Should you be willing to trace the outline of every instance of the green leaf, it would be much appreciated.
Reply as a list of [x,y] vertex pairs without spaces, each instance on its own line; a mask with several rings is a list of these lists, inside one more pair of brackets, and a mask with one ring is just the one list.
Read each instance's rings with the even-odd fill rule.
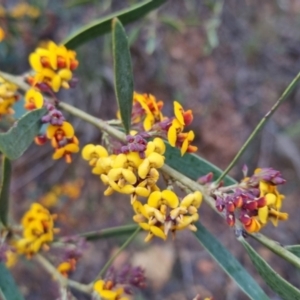
[[300,245],[293,245],[289,246],[285,246],[284,248],[295,255],[300,258]]
[[46,114],[47,110],[44,108],[36,110],[26,113],[21,119],[16,122],[8,132],[4,133],[0,133],[0,152],[1,152],[10,159],[13,160],[19,158],[31,144],[35,136],[38,135],[40,128],[42,124],[40,120],[42,116]]
[[225,247],[199,222],[195,223],[197,230],[194,234],[202,245],[223,269],[237,284],[244,293],[249,296],[250,299],[257,300],[265,300],[269,299],[269,298],[260,287],[247,271]]
[[0,223],[1,223],[6,226],[7,224],[7,219],[9,203],[9,193],[11,174],[11,163],[9,159],[5,156],[3,156],[2,163],[2,176],[1,180],[2,180],[1,184],[0,199]]
[[[223,171],[211,163],[200,157],[194,154],[186,153],[182,157],[178,148],[173,147],[169,144],[165,142],[166,146],[166,152],[164,155],[166,159],[165,163],[176,170],[180,172],[191,179],[196,180],[200,177],[209,173],[212,172],[214,176],[214,179],[217,179]],[[231,185],[237,183],[234,179],[227,175],[224,180],[225,185]]]
[[131,60],[127,37],[124,29],[121,23],[118,19],[114,19],[112,23],[112,42],[113,52],[114,66],[115,88],[115,92],[118,104],[123,125],[127,134],[129,133],[131,122],[131,118],[133,95],[133,80]]
[[261,276],[269,287],[284,300],[300,299],[300,291],[283,278],[276,272],[270,266],[244,239],[245,238],[239,238],[239,239],[247,251],[250,258],[256,269]]
[[136,4],[127,9],[124,9],[117,12],[109,15],[103,18],[98,19],[82,27],[73,34],[66,38],[62,43],[68,48],[74,49],[90,40],[95,38],[106,33],[110,32],[111,26],[111,22],[114,18],[118,18],[123,24],[127,24],[136,20],[142,17],[151,11],[155,9],[167,1],[165,0],[148,0]]
[[136,230],[138,226],[134,224],[132,225],[126,225],[109,228],[93,231],[80,234],[81,237],[84,237],[87,241],[91,241],[106,238],[116,237],[119,236],[132,234]]
[[0,300],[1,298],[1,293],[5,298],[7,300],[25,300],[19,291],[11,274],[4,264],[0,263]]

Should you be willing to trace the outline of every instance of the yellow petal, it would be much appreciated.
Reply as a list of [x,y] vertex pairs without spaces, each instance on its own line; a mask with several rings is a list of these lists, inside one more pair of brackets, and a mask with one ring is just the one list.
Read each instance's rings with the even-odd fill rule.
[[132,185],[136,183],[137,179],[136,177],[132,171],[128,169],[122,169],[122,174],[124,178],[125,178],[128,183],[132,184]]
[[54,92],[58,92],[61,86],[62,82],[62,80],[60,76],[56,75],[55,75],[52,80],[51,82],[51,86]]
[[137,152],[131,152],[126,155],[127,157],[128,162],[130,162],[130,165],[135,167],[138,168],[143,161],[143,158],[142,160]]
[[275,204],[277,198],[276,197],[274,194],[269,193],[265,195],[266,203],[267,201],[267,206]]
[[177,195],[172,191],[170,190],[165,190],[161,192],[161,198],[167,202],[168,206],[172,208],[176,208],[178,206],[179,202]]
[[151,226],[150,228],[150,232],[154,234],[156,236],[162,238],[160,239],[166,240],[166,236],[164,232],[159,227],[155,226]]
[[162,193],[159,191],[154,191],[156,192],[152,192],[149,197],[147,202],[149,206],[157,208],[160,206],[161,199],[162,197]]
[[160,168],[162,167],[164,163],[164,159],[166,159],[161,154],[154,152],[150,154],[147,159],[154,168]]
[[141,164],[138,168],[138,174],[140,178],[145,179],[147,175],[150,170],[150,163],[148,159],[146,158]]
[[123,154],[118,154],[115,159],[112,165],[113,168],[124,168],[125,166],[126,161],[127,163],[127,157],[126,155],[122,153]]
[[71,80],[72,76],[72,72],[68,69],[61,69],[58,73],[58,74],[62,79],[67,81]]
[[183,116],[183,109],[181,105],[178,103],[180,102],[174,101],[174,112],[176,119],[181,123],[179,124],[185,125],[184,119]]
[[29,58],[29,62],[32,68],[33,69],[38,72],[42,70],[43,68],[43,67],[40,60],[41,56],[36,53],[31,53],[33,54],[30,54]]
[[263,207],[258,209],[258,216],[259,220],[262,224],[266,224],[268,219],[269,210],[267,206],[265,206]]
[[93,288],[93,289],[99,293],[102,291],[105,283],[103,280],[99,280],[95,282]]
[[87,144],[82,150],[82,155],[83,159],[88,161],[91,160],[92,157],[91,157],[94,152],[95,152],[95,148],[96,146],[92,144]]
[[72,125],[68,122],[63,122],[62,126],[61,127],[65,134],[66,138],[72,138],[74,135],[74,129]]
[[52,156],[53,159],[56,160],[61,158],[61,156],[62,158],[65,152],[65,149],[63,148],[58,148],[60,149],[56,149],[56,150]]
[[78,145],[74,143],[69,143],[71,144],[67,144],[64,148],[65,148],[65,151],[73,153],[75,153],[79,152],[79,147]]
[[135,192],[138,196],[144,197],[148,197],[150,193],[150,192],[147,188],[143,187],[138,187],[140,186],[136,187]]
[[155,146],[155,152],[160,153],[158,154],[163,154],[165,153],[166,147],[164,141],[160,138],[155,138],[153,141],[153,142]]
[[174,147],[175,147],[176,142],[177,138],[176,128],[172,126],[171,126],[168,131],[168,140],[171,146]]
[[108,175],[107,173],[109,179],[113,181],[117,181],[121,178],[122,174],[122,170],[124,169],[120,168],[113,168],[115,169],[111,169],[108,173]]

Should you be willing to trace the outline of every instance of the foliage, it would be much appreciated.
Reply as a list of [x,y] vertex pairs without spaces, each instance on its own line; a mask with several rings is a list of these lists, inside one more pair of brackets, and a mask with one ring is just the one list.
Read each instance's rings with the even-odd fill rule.
[[[298,289],[274,271],[271,267],[245,239],[253,237],[263,246],[299,268],[299,247],[295,245],[284,247],[259,232],[270,224],[277,227],[279,222],[288,220],[289,215],[282,211],[285,196],[278,190],[286,181],[280,172],[272,168],[262,168],[258,166],[252,174],[245,165],[241,171],[244,178],[237,180],[227,175],[272,115],[294,90],[300,78],[300,72],[255,128],[224,172],[213,164],[196,154],[195,132],[188,129],[194,118],[193,110],[184,108],[190,104],[173,101],[173,113],[171,117],[163,111],[164,102],[152,94],[134,92],[134,82],[136,76],[133,71],[128,39],[123,25],[142,17],[165,2],[161,0],[145,1],[84,26],[64,40],[61,46],[49,41],[39,45],[28,57],[32,71],[20,76],[0,72],[0,112],[3,123],[8,122],[11,128],[6,132],[0,134],[0,150],[2,154],[2,182],[0,196],[0,260],[10,267],[20,258],[37,261],[56,281],[61,299],[72,297],[70,287],[94,297],[104,299],[127,300],[129,296],[146,286],[145,270],[138,266],[124,266],[116,270],[110,267],[114,260],[142,231],[146,231],[145,243],[157,238],[165,241],[171,236],[175,239],[179,232],[185,230],[194,232],[194,236],[218,264],[250,299],[268,299],[267,294],[228,249],[200,222],[202,202],[206,203],[228,226],[228,234],[236,235],[259,274],[272,291],[285,299],[299,299],[300,293]],[[71,236],[59,235],[60,229],[56,225],[63,227],[63,222],[56,223],[60,213],[79,197],[84,181],[79,179],[66,183],[59,182],[40,198],[33,196],[30,207],[23,215],[20,226],[9,219],[10,183],[13,172],[11,161],[20,158],[33,142],[40,146],[48,142],[53,149],[52,159],[75,165],[79,162],[75,160],[78,151],[105,187],[104,195],[108,197],[115,194],[126,199],[136,226],[132,224],[75,234]],[[60,98],[66,95],[58,91],[79,88],[76,73],[78,66],[86,62],[77,58],[77,53],[73,49],[111,30],[112,37],[112,55],[114,74],[115,94],[119,109],[116,120],[103,120],[72,105],[62,102]],[[120,235],[130,235],[116,252],[106,263],[89,284],[74,281],[68,278],[76,269],[89,242]],[[93,125],[102,132],[102,143],[81,145],[75,133],[79,128],[66,121],[63,111]],[[0,295],[8,299],[22,299],[7,268],[0,263]],[[217,29],[220,25],[223,3],[213,6],[214,19],[206,25],[210,51],[218,45]],[[39,11],[30,6],[22,6],[17,11],[2,13],[16,17],[28,15],[35,18]],[[13,119],[13,107],[20,98],[20,94],[24,94],[24,109],[29,111],[18,120]],[[51,210],[60,206],[66,202],[56,215]],[[5,33],[2,28],[1,39],[5,39]],[[114,213],[118,212],[111,200]]]

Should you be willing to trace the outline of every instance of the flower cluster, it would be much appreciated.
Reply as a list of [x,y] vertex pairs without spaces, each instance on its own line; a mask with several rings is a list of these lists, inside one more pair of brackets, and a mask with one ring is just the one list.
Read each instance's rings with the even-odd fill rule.
[[141,289],[146,286],[145,281],[145,277],[143,268],[137,267],[133,267],[129,265],[125,265],[118,273],[114,268],[110,268],[105,277],[104,280],[97,280],[94,284],[93,289],[94,287],[95,294],[104,300],[130,300],[126,295],[132,295],[135,287]]
[[187,195],[180,201],[175,193],[170,190],[165,190],[161,191],[156,191],[151,193],[146,204],[142,205],[141,202],[137,201],[132,205],[136,214],[134,215],[133,220],[139,224],[141,228],[149,232],[145,239],[146,242],[150,241],[155,235],[165,240],[170,230],[174,236],[177,230],[188,228],[193,231],[197,230],[193,223],[199,219],[198,210],[202,201],[202,194],[198,191]]
[[21,223],[23,227],[23,237],[15,242],[14,246],[19,254],[24,254],[29,258],[40,250],[42,247],[47,250],[48,246],[47,243],[53,242],[54,234],[60,231],[54,227],[54,221],[57,215],[51,215],[49,211],[42,206],[41,204],[37,203],[33,203],[30,208],[25,214],[22,219]]
[[[157,135],[168,139],[171,146],[180,148],[182,156],[187,152],[193,152],[197,151],[197,147],[191,145],[192,142],[195,136],[193,131],[183,132],[185,127],[191,124],[193,117],[192,111],[190,110],[185,111],[181,105],[176,101],[174,101],[174,117],[169,118],[163,115],[161,111],[163,106],[163,101],[157,101],[153,95],[149,94],[140,94],[135,92],[133,98],[133,104],[131,120],[134,129],[141,131],[151,132],[152,135],[156,133]],[[120,114],[118,111],[118,118],[120,118]]]
[[67,164],[72,162],[71,154],[79,152],[79,142],[75,134],[74,128],[70,123],[65,121],[63,114],[52,104],[48,103],[44,103],[43,95],[38,91],[31,88],[26,94],[25,99],[25,108],[30,110],[38,108],[43,105],[47,108],[48,112],[41,120],[43,124],[48,124],[45,134],[38,135],[35,139],[36,144],[40,145],[44,145],[47,141],[47,139],[51,141],[51,144],[54,149],[54,153],[52,157],[55,160],[59,159],[64,157]]
[[135,152],[131,151],[127,153],[121,153],[117,155],[109,155],[107,151],[103,146],[90,144],[85,146],[82,151],[83,158],[88,161],[93,168],[92,173],[99,175],[101,180],[107,187],[104,193],[106,195],[110,195],[115,192],[131,195],[131,202],[133,203],[138,196],[144,197],[148,197],[151,192],[159,189],[156,185],[159,175],[157,169],[162,167],[164,163],[164,159],[165,145],[162,139],[156,137],[154,140],[147,143],[144,160],[140,157],[139,152]]
[[257,232],[270,221],[272,222],[274,226],[277,226],[279,220],[286,220],[289,214],[281,212],[282,201],[285,197],[277,191],[277,185],[285,183],[279,171],[269,168],[255,169],[254,175],[250,177],[245,177],[241,183],[236,185],[231,188],[229,187],[219,188],[213,192],[213,194],[216,200],[216,208],[220,211],[225,211],[227,223],[232,227],[235,223],[236,214],[247,232]]
[[[88,161],[93,168],[92,173],[99,175],[103,183],[108,186],[103,195],[110,195],[115,192],[130,195],[135,214],[133,220],[139,224],[144,230],[149,231],[145,241],[150,241],[154,235],[166,240],[169,230],[174,234],[178,230],[188,228],[195,231],[196,227],[192,224],[199,219],[198,210],[202,201],[202,194],[198,191],[188,195],[180,201],[176,194],[170,190],[165,190],[161,191],[157,184],[159,177],[158,169],[162,167],[164,163],[164,159],[165,145],[162,139],[156,138],[145,144],[142,137],[138,138],[130,136],[126,139],[131,146],[126,148],[125,153],[122,153],[109,155],[107,150],[103,146],[90,144],[85,146],[82,151],[83,158]],[[147,203],[143,204],[139,199],[142,197],[148,198]],[[137,141],[141,141],[138,145],[132,146]],[[140,154],[143,149],[143,155]]]
[[17,94],[17,87],[16,85],[5,80],[4,78],[0,77],[0,117],[4,115],[13,114],[14,112],[13,108],[12,107],[15,103],[15,102],[19,100],[19,96]]
[[29,56],[29,61],[32,68],[35,72],[34,76],[29,76],[28,81],[32,86],[36,86],[46,91],[48,90],[52,90],[57,93],[61,87],[68,89],[72,84],[73,71],[77,68],[79,63],[76,59],[76,52],[68,49],[62,45],[56,45],[54,42],[50,41],[44,48],[40,47],[36,49],[34,53]]

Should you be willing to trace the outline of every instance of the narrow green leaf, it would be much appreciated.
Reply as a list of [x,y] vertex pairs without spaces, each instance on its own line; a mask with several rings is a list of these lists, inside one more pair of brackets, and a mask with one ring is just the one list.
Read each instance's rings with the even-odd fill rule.
[[85,238],[87,241],[91,241],[105,238],[109,238],[123,235],[127,235],[131,234],[136,230],[138,226],[134,224],[132,225],[128,225],[120,226],[109,228],[104,229],[95,231],[88,232],[80,234],[80,236]]
[[95,38],[106,33],[110,32],[111,26],[111,22],[114,18],[118,18],[123,24],[127,24],[131,22],[135,21],[161,5],[167,1],[165,0],[147,0],[140,3],[134,5],[127,9],[121,10],[115,13],[109,15],[103,18],[98,19],[82,27],[73,34],[66,38],[62,43],[68,48],[74,49],[90,40]]
[[285,246],[284,248],[295,255],[300,258],[300,245],[292,245],[288,246]]
[[10,159],[13,160],[19,158],[31,144],[35,136],[38,135],[40,128],[42,124],[40,120],[41,118],[48,111],[44,108],[40,109],[29,112],[16,122],[8,132],[4,133],[0,133],[0,152],[1,152]]
[[2,163],[2,172],[0,198],[0,223],[1,223],[6,226],[7,224],[7,219],[9,203],[9,191],[11,175],[11,163],[9,159],[5,156],[3,156]]
[[[200,157],[194,154],[187,153],[181,156],[179,149],[175,148],[171,146],[166,142],[166,152],[164,155],[166,159],[165,162],[167,164],[171,167],[180,172],[191,179],[196,180],[200,177],[209,173],[212,172],[214,176],[214,179],[217,179],[223,171],[211,163]],[[231,185],[237,183],[234,179],[227,175],[224,180],[225,185]]]
[[0,290],[7,300],[24,300],[23,296],[21,294],[18,289],[16,284],[11,274],[4,264],[0,263]]
[[283,278],[276,272],[272,269],[270,265],[251,247],[249,243],[242,238],[239,239],[247,251],[250,258],[256,269],[261,276],[269,287],[284,300],[296,300],[300,299],[300,291]]
[[236,283],[245,294],[249,296],[250,299],[257,300],[265,300],[269,299],[269,298],[260,287],[247,271],[225,247],[199,222],[196,223],[197,230],[194,234],[202,245],[223,269]]
[[127,37],[124,29],[121,23],[118,19],[114,19],[112,23],[112,42],[113,52],[114,66],[115,88],[115,92],[118,104],[123,125],[125,129],[126,133],[129,133],[131,122],[131,118],[133,95],[133,80],[131,60]]

